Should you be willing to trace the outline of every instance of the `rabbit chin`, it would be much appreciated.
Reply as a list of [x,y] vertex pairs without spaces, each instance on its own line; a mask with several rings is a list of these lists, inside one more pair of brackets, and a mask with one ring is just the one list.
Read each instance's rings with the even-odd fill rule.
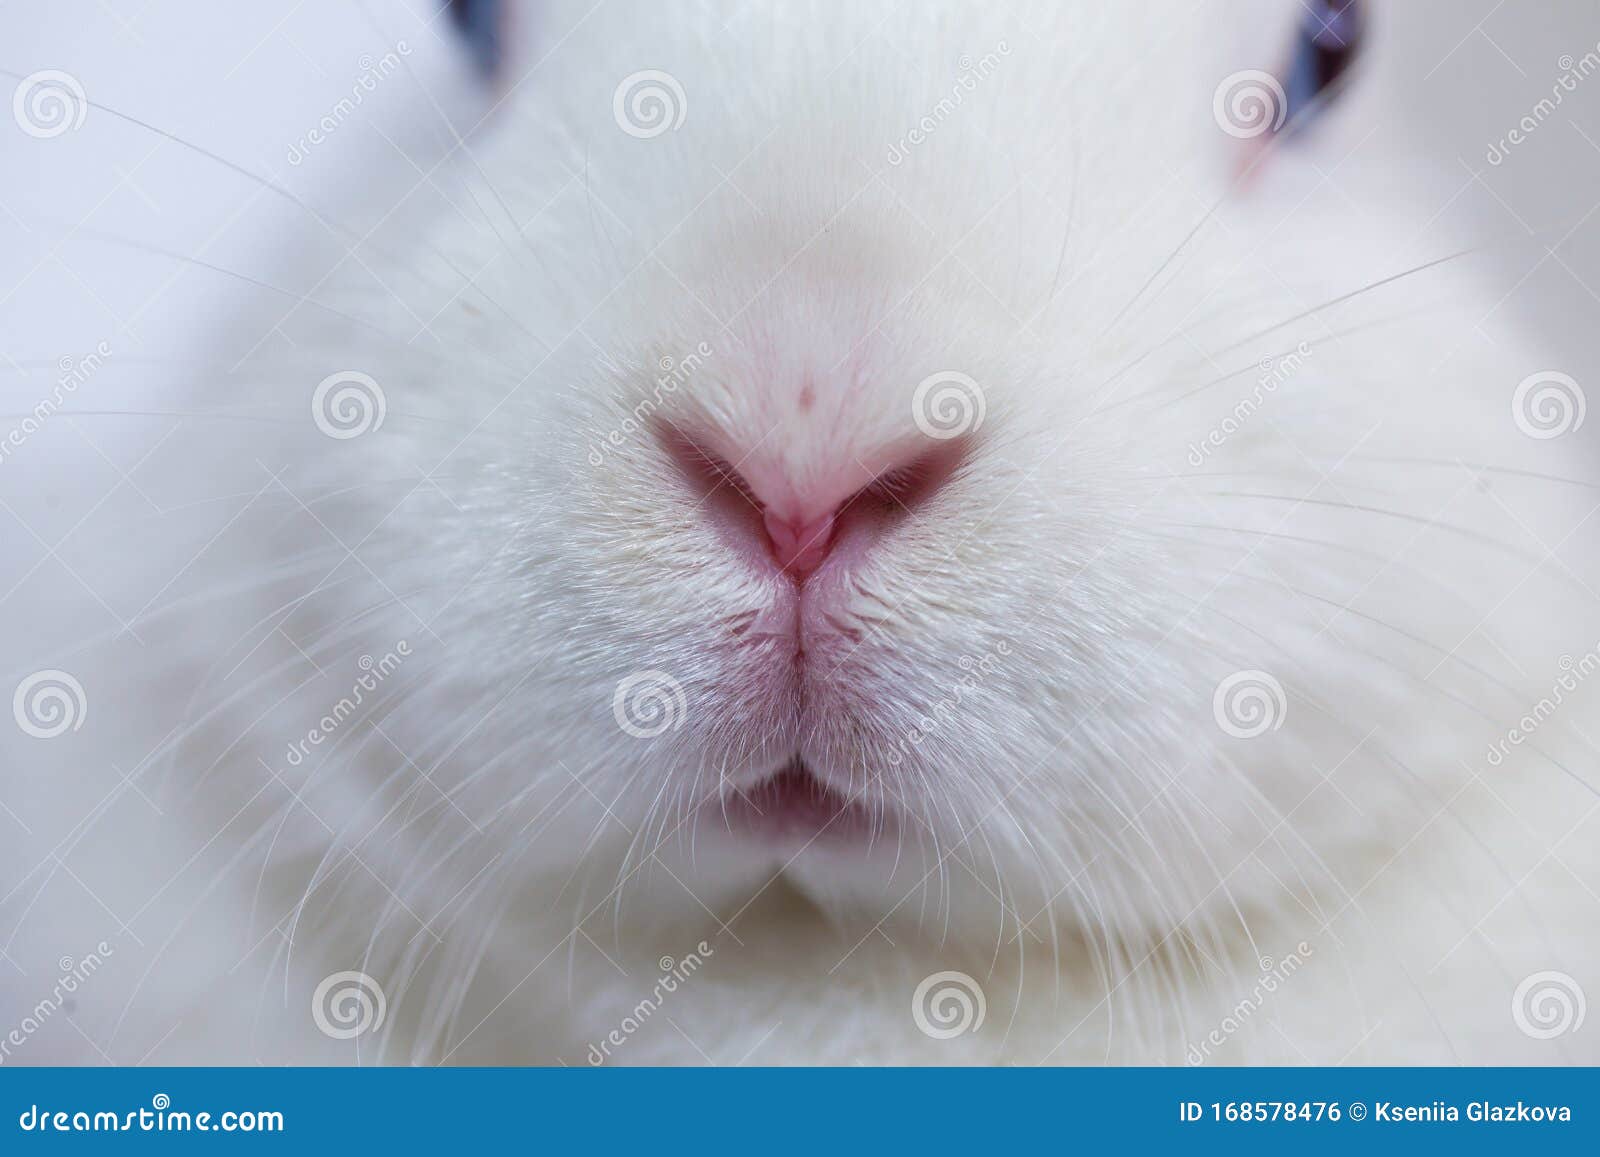
[[[928,837],[884,833],[822,840],[798,838],[759,841],[723,830],[697,834],[694,848],[673,841],[654,853],[659,870],[641,872],[621,907],[634,934],[654,926],[706,921],[707,912],[738,930],[742,938],[769,936],[784,938],[795,924],[788,907],[774,923],[761,918],[781,898],[798,899],[852,937],[883,929],[898,941],[928,939],[959,943],[992,943],[1004,916],[996,879],[959,867],[941,866],[941,852]],[[1021,901],[1008,879],[1005,903],[1036,912],[1040,896]]]

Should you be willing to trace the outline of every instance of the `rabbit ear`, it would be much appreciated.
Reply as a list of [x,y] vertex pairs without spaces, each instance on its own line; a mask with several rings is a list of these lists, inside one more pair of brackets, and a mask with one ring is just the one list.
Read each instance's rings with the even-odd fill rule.
[[503,37],[507,0],[446,0],[452,21],[465,41],[476,68],[485,78],[492,80],[497,76],[504,50]]
[[1365,11],[1361,0],[1307,0],[1288,68],[1283,79],[1287,103],[1284,130],[1293,133],[1311,123],[1326,104],[1337,95],[1348,78],[1348,70],[1358,56],[1365,30]]

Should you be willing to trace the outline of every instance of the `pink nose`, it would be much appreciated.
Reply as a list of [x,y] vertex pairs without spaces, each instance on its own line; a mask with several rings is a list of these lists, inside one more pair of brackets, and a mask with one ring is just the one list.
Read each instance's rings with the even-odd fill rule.
[[773,555],[780,567],[798,581],[802,581],[819,567],[828,554],[833,537],[834,517],[831,513],[802,524],[779,517],[770,508],[763,511],[763,523]]

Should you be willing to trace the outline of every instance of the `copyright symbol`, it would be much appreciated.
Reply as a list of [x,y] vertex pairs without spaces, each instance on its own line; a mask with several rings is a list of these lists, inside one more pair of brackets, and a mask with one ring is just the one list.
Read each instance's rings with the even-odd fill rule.
[[1360,1102],[1355,1102],[1350,1105],[1348,1112],[1350,1119],[1354,1121],[1360,1121],[1365,1119],[1367,1111],[1365,1105]]

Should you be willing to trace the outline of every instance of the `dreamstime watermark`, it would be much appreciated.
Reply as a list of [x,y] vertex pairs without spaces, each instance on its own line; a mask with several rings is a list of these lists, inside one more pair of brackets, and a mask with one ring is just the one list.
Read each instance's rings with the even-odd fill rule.
[[917,385],[912,397],[912,416],[917,427],[925,435],[936,440],[948,440],[975,432],[981,426],[986,414],[986,398],[980,385],[967,374],[947,369],[930,375]]
[[986,1017],[986,998],[979,982],[968,974],[960,971],[949,970],[932,973],[917,984],[912,996],[911,1006],[913,1020],[919,1030],[930,1038],[944,1040],[979,1031]]
[[681,84],[672,74],[659,70],[650,69],[632,73],[619,83],[613,94],[613,113],[616,124],[627,134],[638,139],[650,139],[678,129],[683,124],[687,114],[687,96]]
[[311,402],[312,415],[317,428],[328,437],[340,440],[352,439],[380,428],[386,415],[386,396],[376,380],[369,375],[358,371],[346,370],[334,373],[323,379],[314,390]]
[[950,723],[969,698],[978,691],[985,679],[1000,667],[1000,658],[1011,655],[1009,640],[1001,640],[988,652],[976,658],[963,654],[957,664],[964,673],[950,689],[949,693],[937,700],[901,738],[897,746],[886,758],[891,765],[899,766],[912,748],[919,747],[931,735]]
[[1558,661],[1560,671],[1551,687],[1549,694],[1540,698],[1506,733],[1505,737],[1490,745],[1486,751],[1486,762],[1493,767],[1499,767],[1510,754],[1510,748],[1520,746],[1565,704],[1568,696],[1577,691],[1578,687],[1600,669],[1600,642],[1576,659],[1569,655],[1562,655]]
[[1302,941],[1281,960],[1275,962],[1269,956],[1259,961],[1260,973],[1250,993],[1238,1001],[1223,1018],[1219,1024],[1198,1041],[1192,1041],[1186,1051],[1186,1060],[1192,1066],[1202,1064],[1215,1048],[1219,1048],[1236,1033],[1242,1029],[1251,1016],[1261,1009],[1271,995],[1313,955],[1314,950],[1308,942]]
[[1512,1019],[1520,1031],[1535,1039],[1547,1040],[1578,1031],[1582,1026],[1586,1013],[1586,999],[1582,988],[1576,979],[1564,972],[1547,970],[1532,973],[1520,982],[1513,993],[1510,1004]]
[[17,1117],[19,1128],[26,1133],[89,1133],[112,1132],[171,1133],[207,1132],[285,1132],[284,1113],[272,1110],[227,1110],[222,1112],[173,1110],[171,1096],[157,1092],[151,1099],[151,1107],[120,1112],[103,1109],[53,1111],[33,1103]]
[[1579,383],[1569,375],[1555,370],[1544,370],[1530,375],[1522,380],[1514,390],[1511,405],[1513,419],[1519,430],[1529,437],[1541,440],[1552,439],[1575,431],[1581,427],[1586,415],[1586,395]]
[[285,759],[290,766],[297,767],[303,763],[312,748],[319,746],[356,713],[366,700],[413,652],[409,640],[403,639],[376,661],[369,655],[362,655],[357,664],[363,673],[355,681],[349,694],[342,697],[303,737],[287,745]]
[[1298,371],[1312,352],[1310,344],[1302,340],[1291,353],[1274,358],[1264,358],[1259,364],[1260,374],[1250,395],[1240,400],[1229,413],[1199,441],[1191,443],[1188,449],[1187,461],[1194,467],[1201,466],[1214,449],[1219,447],[1242,427],[1261,407],[1265,400]]
[[654,738],[682,726],[687,712],[687,695],[681,682],[666,672],[658,670],[644,670],[631,673],[618,682],[613,698],[613,713],[619,727],[630,736],[643,739]]
[[1213,698],[1213,714],[1218,727],[1234,738],[1250,739],[1281,728],[1287,712],[1287,699],[1281,683],[1268,672],[1253,669],[1238,671],[1226,677],[1216,687]]
[[87,715],[87,698],[82,684],[71,673],[56,669],[44,669],[26,676],[18,685],[13,696],[13,715],[16,723],[25,734],[40,739],[52,739],[82,727]]
[[112,352],[111,344],[102,340],[95,347],[93,352],[80,358],[63,357],[57,362],[58,375],[49,395],[39,401],[27,415],[0,439],[0,465],[4,464],[15,450],[21,447],[28,438],[39,431],[49,419],[60,410],[68,398],[98,371]]
[[1600,42],[1595,48],[1576,59],[1570,54],[1562,54],[1557,63],[1561,71],[1551,89],[1551,96],[1539,99],[1516,124],[1497,140],[1489,142],[1485,157],[1490,166],[1498,166],[1507,159],[1512,149],[1526,141],[1556,110],[1563,102],[1566,95],[1575,92],[1580,82],[1600,70]]
[[606,455],[636,437],[654,415],[694,374],[714,352],[710,344],[702,340],[688,355],[676,360],[670,356],[662,356],[657,364],[660,371],[650,395],[637,403],[619,425],[590,443],[588,461],[593,466],[602,466]]
[[352,1039],[365,1033],[378,1031],[386,1019],[387,1001],[381,985],[366,973],[354,969],[331,973],[317,985],[311,1000],[311,1014],[316,1027],[328,1037],[339,1040]]
[[359,74],[351,87],[350,96],[341,98],[318,120],[317,124],[290,144],[287,153],[288,162],[292,167],[303,163],[313,148],[323,143],[344,124],[377,88],[380,82],[400,68],[401,58],[410,56],[412,50],[407,41],[403,39],[396,42],[395,48],[376,60],[369,54],[363,54],[358,61]]
[[83,86],[74,76],[64,71],[51,69],[34,72],[21,80],[14,91],[12,109],[15,122],[24,133],[38,139],[54,138],[81,127],[87,115],[88,102]]
[[998,69],[1001,59],[1010,55],[1011,50],[1006,40],[999,40],[994,49],[975,61],[969,54],[962,54],[957,61],[959,72],[951,87],[949,95],[942,97],[901,137],[890,144],[886,158],[891,167],[904,162],[914,148],[928,140],[941,125],[947,121],[964,102],[967,96],[977,89],[979,81],[986,79]]
[[650,993],[638,1002],[628,1014],[597,1043],[589,1043],[587,1059],[591,1066],[599,1066],[611,1057],[613,1049],[621,1047],[661,1008],[666,996],[674,992],[704,965],[705,961],[715,953],[708,941],[701,940],[693,951],[678,960],[664,955],[658,962],[659,976]]
[[1287,96],[1280,82],[1270,72],[1254,69],[1236,71],[1224,78],[1215,89],[1213,99],[1213,117],[1220,128],[1229,135],[1241,139],[1248,139],[1279,130],[1285,122],[1288,106]]
[[11,1056],[14,1050],[20,1048],[58,1012],[67,1006],[69,1000],[115,952],[108,942],[101,940],[92,951],[78,959],[63,955],[57,963],[59,975],[50,993],[36,1003],[0,1040],[0,1064],[4,1064]]

